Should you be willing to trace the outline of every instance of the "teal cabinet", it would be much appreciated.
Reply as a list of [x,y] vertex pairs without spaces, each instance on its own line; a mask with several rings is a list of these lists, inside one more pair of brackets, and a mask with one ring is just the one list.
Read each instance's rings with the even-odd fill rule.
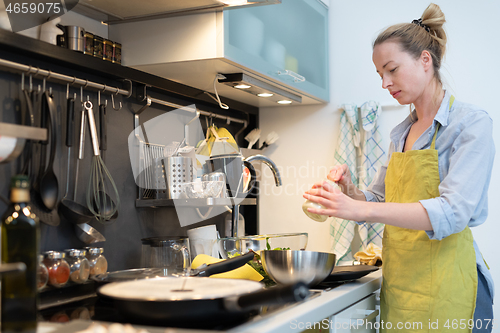
[[224,23],[224,58],[239,64],[274,81],[288,86],[295,90],[304,92],[314,98],[325,102],[329,102],[328,37],[328,9],[320,0],[282,0],[282,4],[225,10],[223,15]]

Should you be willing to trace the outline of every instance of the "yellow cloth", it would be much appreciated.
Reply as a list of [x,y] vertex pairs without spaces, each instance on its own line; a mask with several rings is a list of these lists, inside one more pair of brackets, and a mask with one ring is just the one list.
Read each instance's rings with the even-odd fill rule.
[[[261,275],[254,269],[250,265],[246,264],[243,266],[238,268],[231,271],[212,275],[209,277],[218,278],[246,279],[248,280],[259,281],[263,280],[263,276]],[[224,259],[218,259],[204,254],[200,254],[195,257],[192,262],[191,267],[193,270],[204,264],[210,264],[222,261]]]
[[372,265],[375,266],[378,260],[382,261],[382,249],[376,245],[372,243],[370,243],[364,251],[360,251],[355,254],[354,256],[356,260],[357,260],[362,264]]
[[[467,227],[462,231],[440,240],[430,240],[426,232],[386,225],[383,238],[383,264],[382,268],[383,278],[381,294],[381,312],[380,319],[385,325],[380,333],[393,332],[399,323],[405,328],[404,332],[471,332],[467,325],[453,325],[453,323],[469,322],[474,316],[477,288],[477,276],[476,261],[471,230]],[[392,154],[387,170],[385,182],[386,190],[386,202],[412,203],[439,196],[440,174],[439,176],[438,152],[435,148],[435,142],[439,125],[438,123],[430,149],[396,152]],[[453,102],[452,96],[449,109]],[[392,326],[392,331],[388,323]]]
[[217,128],[214,126],[208,128],[206,136],[206,139],[198,143],[196,153],[198,155],[211,156],[227,154],[239,154],[239,148],[230,132],[225,128]]

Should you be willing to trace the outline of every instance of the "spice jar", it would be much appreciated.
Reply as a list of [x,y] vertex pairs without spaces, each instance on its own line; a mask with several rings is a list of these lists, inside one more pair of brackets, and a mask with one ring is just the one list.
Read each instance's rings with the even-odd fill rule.
[[49,279],[49,273],[47,268],[43,262],[44,257],[43,255],[39,255],[38,267],[37,272],[37,289],[40,290],[44,288],[47,284]]
[[70,281],[80,284],[84,283],[88,280],[90,272],[90,264],[88,260],[85,256],[86,250],[72,249],[65,250],[66,256],[66,260],[70,267]]
[[65,254],[61,252],[53,251],[45,252],[43,261],[48,271],[49,279],[48,283],[52,286],[57,287],[61,287],[65,285],[69,279],[70,271],[69,265],[64,258],[65,258]]
[[105,273],[107,270],[107,266],[108,266],[106,258],[102,255],[103,251],[104,251],[103,248],[90,247],[86,247],[87,252],[86,256],[90,264],[90,277],[92,277],[96,275]]

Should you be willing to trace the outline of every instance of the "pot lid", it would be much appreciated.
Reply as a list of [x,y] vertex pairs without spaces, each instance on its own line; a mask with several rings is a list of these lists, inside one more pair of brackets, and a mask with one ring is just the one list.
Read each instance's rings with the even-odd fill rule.
[[203,300],[220,298],[248,293],[262,289],[263,285],[258,282],[248,280],[193,277],[167,277],[152,279],[110,283],[103,286],[97,292],[104,296],[116,299],[138,301],[162,301]]
[[107,272],[100,274],[95,275],[95,276],[91,278],[95,281],[108,283],[109,282],[121,282],[137,280],[142,279],[151,279],[161,277],[166,277],[173,274],[166,268],[139,268],[137,269],[133,269],[111,272]]

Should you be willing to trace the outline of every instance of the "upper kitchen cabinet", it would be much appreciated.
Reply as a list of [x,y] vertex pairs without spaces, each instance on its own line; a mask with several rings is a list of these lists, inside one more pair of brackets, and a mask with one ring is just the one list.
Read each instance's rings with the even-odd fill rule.
[[[328,28],[328,9],[321,0],[282,0],[283,3],[263,6],[237,8],[150,20],[109,25],[109,35],[111,39],[122,43],[122,64],[209,92],[214,93],[216,88],[219,95],[259,107],[268,106],[276,106],[278,101],[289,100],[294,104],[317,104],[329,101],[327,32]],[[274,94],[269,97],[258,97],[260,93]],[[224,74],[225,78],[221,77],[217,79],[217,74]],[[237,89],[246,85],[252,88]]]

